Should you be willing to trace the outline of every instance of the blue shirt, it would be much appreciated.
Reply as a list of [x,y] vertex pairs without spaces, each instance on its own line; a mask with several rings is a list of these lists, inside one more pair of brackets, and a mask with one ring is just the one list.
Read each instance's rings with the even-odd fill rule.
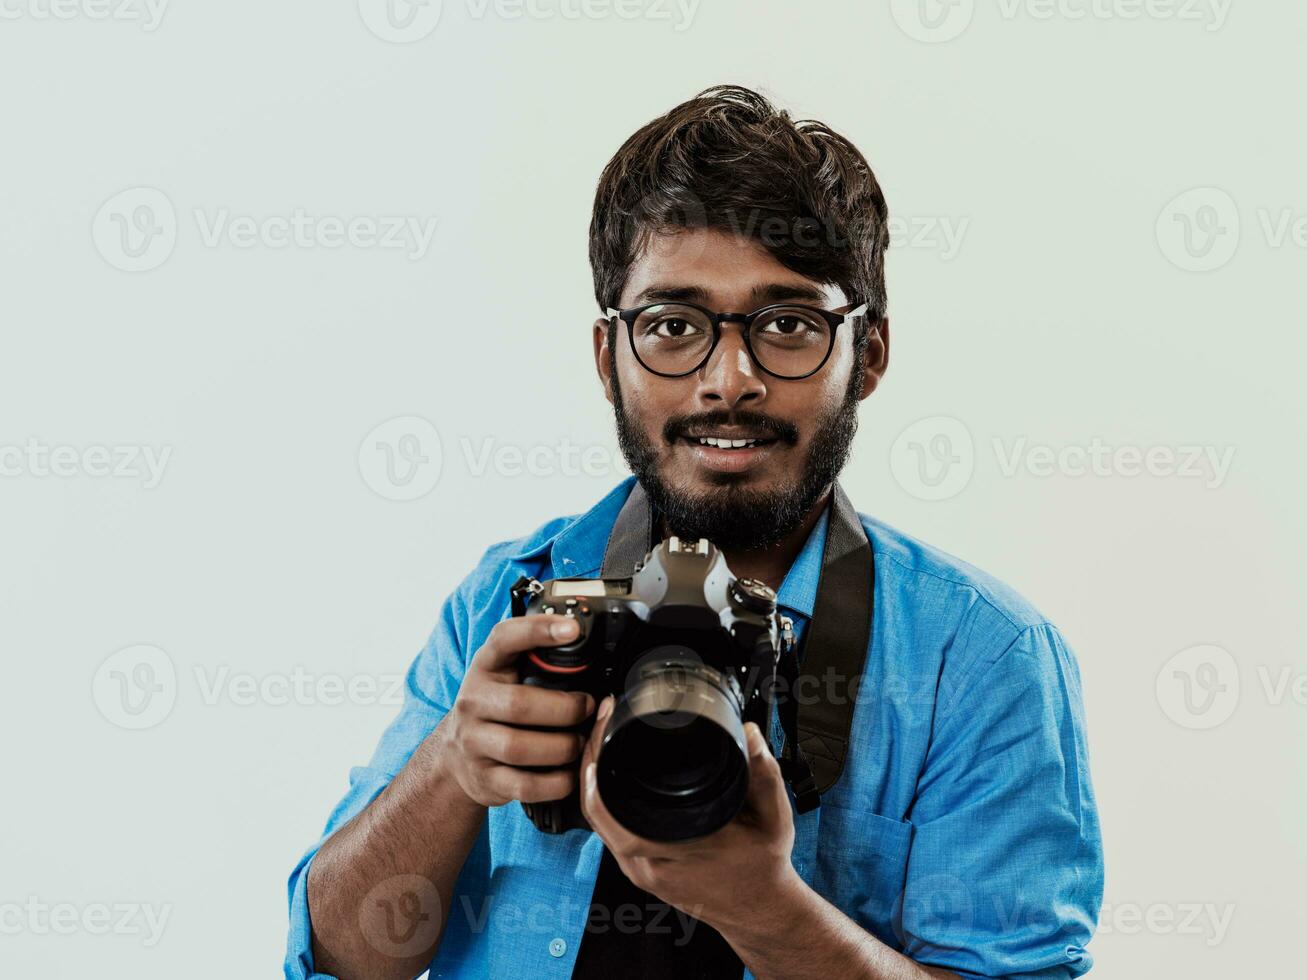
[[[949,969],[964,977],[1076,977],[1093,962],[1085,947],[1094,931],[1104,882],[1099,824],[1089,770],[1080,678],[1074,656],[1058,630],[1026,601],[983,573],[860,513],[875,556],[874,622],[844,773],[816,810],[795,817],[794,867],[809,885],[878,939],[920,963]],[[603,848],[593,832],[543,835],[515,803],[491,809],[461,873],[431,977],[571,977]],[[538,577],[598,576],[610,529],[635,480],[629,476],[583,516],[551,520],[525,538],[493,545],[442,606],[439,622],[408,672],[405,703],[366,766],[351,769],[349,790],[327,821],[323,840],[373,800],[452,706],[467,664],[497,622],[510,615],[509,587],[522,573]],[[828,517],[823,514],[783,581],[778,599],[801,633],[813,612]],[[290,927],[285,971],[288,978],[323,977],[313,969],[306,881],[319,842],[302,857],[289,879]],[[682,921],[659,924],[677,935]],[[779,726],[773,718],[772,740],[779,747]]]

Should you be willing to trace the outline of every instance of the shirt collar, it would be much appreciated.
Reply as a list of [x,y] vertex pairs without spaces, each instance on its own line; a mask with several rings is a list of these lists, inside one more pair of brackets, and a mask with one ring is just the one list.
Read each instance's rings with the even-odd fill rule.
[[[601,569],[607,542],[618,514],[637,479],[633,475],[624,479],[590,509],[554,533],[511,556],[512,561],[530,559],[549,551],[553,578],[596,576]],[[809,619],[812,615],[819,581],[830,507],[824,509],[783,580],[777,599],[778,605]]]
[[820,576],[830,508],[828,503],[811,531],[804,545],[787,572],[777,596],[777,604],[808,619],[812,617]]
[[635,476],[629,476],[620,482],[588,511],[572,520],[554,533],[529,545],[525,549],[510,556],[510,560],[523,560],[537,557],[549,551],[552,578],[596,576],[601,568],[607,541],[618,514],[636,481]]

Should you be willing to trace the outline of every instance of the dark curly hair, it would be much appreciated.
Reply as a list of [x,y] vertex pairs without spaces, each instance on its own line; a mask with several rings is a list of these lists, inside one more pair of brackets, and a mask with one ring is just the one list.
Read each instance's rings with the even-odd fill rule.
[[589,253],[596,299],[601,308],[615,307],[635,258],[653,233],[697,226],[742,234],[757,240],[784,266],[808,278],[841,287],[849,298],[868,303],[868,315],[858,323],[858,350],[864,349],[868,326],[884,317],[887,303],[883,260],[888,243],[887,207],[876,176],[855,145],[817,120],[794,121],[758,92],[736,85],[713,86],[642,127],[627,140],[600,174],[589,232]]

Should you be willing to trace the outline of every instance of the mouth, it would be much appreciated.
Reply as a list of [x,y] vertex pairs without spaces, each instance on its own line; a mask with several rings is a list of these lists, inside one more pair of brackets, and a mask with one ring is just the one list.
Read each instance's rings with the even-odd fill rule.
[[688,447],[695,461],[704,468],[720,472],[737,473],[748,470],[759,464],[773,452],[778,440],[770,437],[740,433],[718,432],[712,434],[704,433],[689,433],[678,438],[677,442]]
[[726,437],[700,436],[686,436],[685,441],[695,444],[723,449],[733,449],[750,448],[760,445],[770,444],[776,440],[753,437],[732,438]]

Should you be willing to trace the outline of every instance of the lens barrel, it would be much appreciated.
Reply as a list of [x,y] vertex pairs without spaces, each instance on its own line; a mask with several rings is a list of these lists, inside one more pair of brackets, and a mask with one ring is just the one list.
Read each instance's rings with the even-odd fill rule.
[[597,760],[598,791],[610,813],[628,830],[647,839],[667,841],[693,839],[711,834],[734,818],[747,796],[748,760],[739,688],[733,678],[692,658],[664,657],[644,664],[628,693],[616,702]]

